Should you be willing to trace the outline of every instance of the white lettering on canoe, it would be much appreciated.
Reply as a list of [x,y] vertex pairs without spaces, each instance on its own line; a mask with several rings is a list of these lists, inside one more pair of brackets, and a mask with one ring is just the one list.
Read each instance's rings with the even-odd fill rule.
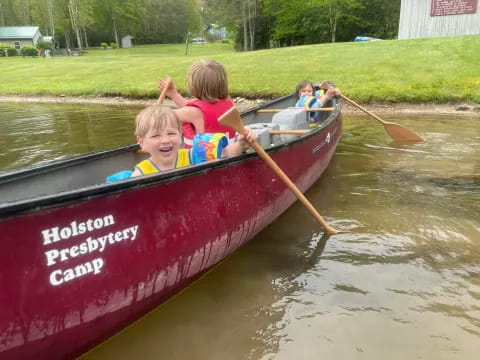
[[89,219],[83,222],[72,221],[70,224],[61,228],[57,226],[49,229],[42,230],[43,242],[44,245],[48,245],[53,242],[57,242],[62,240],[66,240],[72,237],[84,234],[85,232],[89,232],[107,227],[115,224],[113,215],[106,215],[106,216],[94,219]]
[[[114,229],[108,233],[98,234],[102,229],[116,225],[115,219],[113,215],[109,214],[102,217],[80,221],[75,220],[70,222],[68,226],[55,226],[41,231],[43,245],[50,247],[45,253],[47,267],[53,266],[56,268],[49,274],[49,281],[51,285],[58,286],[88,275],[96,275],[100,274],[106,262],[104,258],[98,256],[92,260],[90,255],[103,253],[108,249],[119,244],[127,244],[137,238],[139,225],[134,225],[121,229]],[[88,255],[88,259],[81,258]],[[75,244],[70,242],[75,240]]]

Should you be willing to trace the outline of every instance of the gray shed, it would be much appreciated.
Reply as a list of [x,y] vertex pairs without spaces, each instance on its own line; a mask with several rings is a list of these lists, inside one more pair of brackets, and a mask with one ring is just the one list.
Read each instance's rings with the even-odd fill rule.
[[398,37],[399,39],[420,38],[469,35],[480,35],[480,11],[478,8],[478,0],[401,0],[401,6]]
[[122,48],[131,48],[132,46],[132,39],[134,39],[134,37],[130,35],[125,35],[127,36],[122,37],[121,41],[122,45]]
[[0,27],[0,43],[5,43],[14,46],[18,50],[24,46],[36,46],[38,41],[41,40],[42,36],[38,26],[13,26],[9,27]]

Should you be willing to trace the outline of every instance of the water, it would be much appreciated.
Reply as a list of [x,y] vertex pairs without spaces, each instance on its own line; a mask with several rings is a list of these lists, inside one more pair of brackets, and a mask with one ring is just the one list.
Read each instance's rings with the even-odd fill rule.
[[140,108],[115,106],[66,104],[16,104],[0,103],[0,172],[46,162],[98,150],[108,149],[113,147],[135,143],[134,130],[134,119]]
[[[477,359],[480,351],[480,234],[479,207],[480,199],[480,118],[463,116],[421,116],[409,114],[395,117],[385,116],[385,120],[401,123],[427,139],[425,143],[406,145],[392,143],[376,121],[360,116],[345,118],[344,135],[328,170],[306,195],[331,225],[351,232],[322,239],[318,225],[298,202],[253,240],[190,287],[127,329],[87,354],[83,359],[321,359]],[[39,148],[43,154],[39,160],[64,156],[62,149],[79,151],[131,143],[135,110],[89,107],[90,118],[95,118],[91,124],[82,116],[75,118],[75,126],[68,121],[54,120],[62,124],[47,130],[50,146],[35,140],[39,131],[27,136],[26,131],[41,126],[28,124],[28,119],[9,121],[8,146],[0,145],[0,153],[35,154]],[[8,157],[9,161],[0,163],[0,169],[13,168],[27,161]],[[88,109],[77,106],[68,112],[80,114]],[[0,126],[3,136],[7,121],[1,119]],[[79,129],[80,139],[69,131]],[[59,148],[51,147],[59,139]]]

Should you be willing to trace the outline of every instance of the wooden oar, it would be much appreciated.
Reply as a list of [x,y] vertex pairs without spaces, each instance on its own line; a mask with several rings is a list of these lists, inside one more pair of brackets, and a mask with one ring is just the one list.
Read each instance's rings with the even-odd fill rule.
[[419,142],[424,141],[424,139],[407,128],[399,124],[385,121],[376,115],[372,113],[355,102],[342,94],[339,94],[340,97],[367,114],[374,118],[381,123],[384,127],[386,131],[394,140],[401,141],[406,141]]
[[[314,108],[304,109],[308,112],[330,112],[335,110],[335,108],[331,107],[329,108]],[[261,109],[256,111],[258,112],[256,113],[277,113],[282,111],[286,109]]]
[[166,96],[166,92],[167,90],[170,86],[171,82],[171,78],[168,78],[165,84],[165,86],[162,91],[157,101],[158,104],[162,104]]
[[269,134],[274,135],[284,135],[282,134],[289,135],[302,135],[310,131],[308,130],[269,130]]
[[[389,136],[398,141],[404,141],[419,142],[424,141],[424,139],[407,128],[399,124],[394,123],[385,121],[380,118],[352,100],[340,93],[339,96],[343,99],[364,112],[372,117],[381,123],[384,127]],[[321,88],[327,90],[331,86],[325,81],[320,85]]]
[[[328,234],[333,234],[339,232],[331,227],[326,222],[303,194],[281,169],[257,142],[255,141],[250,143],[252,147],[267,164],[280,178],[305,206],[321,225]],[[239,112],[234,106],[232,108],[219,117],[218,121],[222,125],[232,128],[240,134],[245,136],[245,129]]]

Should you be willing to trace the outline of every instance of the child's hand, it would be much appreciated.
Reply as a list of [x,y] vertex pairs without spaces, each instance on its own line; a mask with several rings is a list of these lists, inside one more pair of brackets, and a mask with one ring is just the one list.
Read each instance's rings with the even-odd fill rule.
[[164,80],[160,78],[158,81],[158,88],[161,90],[163,90],[167,84],[167,81],[170,81],[169,85],[166,91],[166,95],[170,98],[172,98],[177,92],[173,79],[172,79],[167,75],[166,79]]
[[334,88],[330,87],[327,91],[325,95],[330,98],[332,98],[338,96],[340,93],[339,89]]
[[238,140],[244,150],[248,147],[249,144],[257,140],[258,138],[258,134],[250,128],[246,127],[245,130],[245,135],[239,135]]

